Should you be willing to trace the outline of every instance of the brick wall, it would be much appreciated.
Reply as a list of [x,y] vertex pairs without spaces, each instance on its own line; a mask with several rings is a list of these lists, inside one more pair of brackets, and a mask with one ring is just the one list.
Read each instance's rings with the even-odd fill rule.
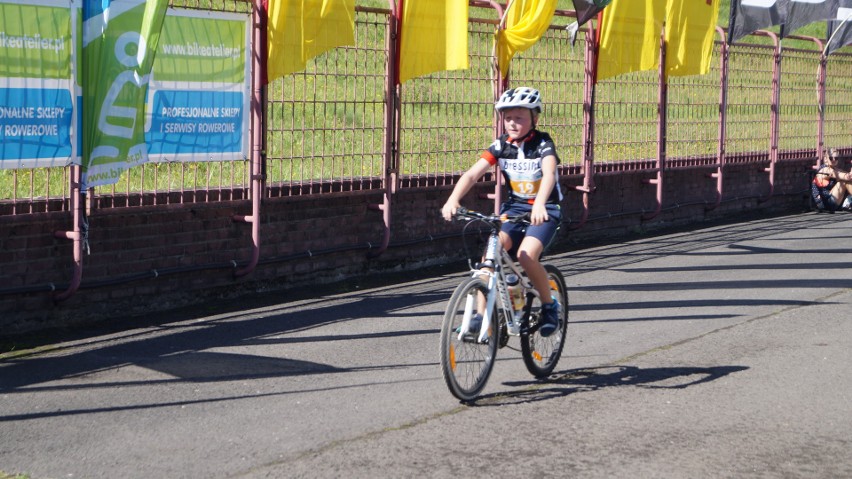
[[[260,263],[250,275],[234,278],[234,263],[241,267],[251,258],[250,225],[232,221],[233,214],[250,214],[248,200],[96,210],[89,216],[91,253],[85,255],[82,288],[67,300],[55,304],[51,287],[64,291],[72,277],[72,241],[54,238],[54,231],[71,229],[71,213],[57,212],[0,217],[0,336],[58,327],[68,327],[104,320],[119,321],[131,315],[150,314],[173,307],[198,304],[212,298],[233,298],[259,290],[285,290],[294,286],[317,285],[388,271],[404,271],[462,260],[459,224],[444,223],[438,213],[451,187],[402,189],[392,199],[391,246],[379,257],[371,257],[384,237],[382,213],[369,206],[382,202],[382,191],[360,192],[351,196],[324,195],[267,199],[262,204]],[[728,218],[750,211],[801,211],[807,204],[803,196],[813,159],[783,161],[777,165],[774,197],[767,202],[758,201],[769,192],[768,175],[757,165],[730,165],[726,171],[723,203],[708,212],[705,205],[715,203],[715,180],[708,178],[711,169],[676,169],[665,172],[663,209],[657,217],[644,221],[641,213],[655,210],[656,187],[643,181],[655,177],[650,171],[607,173],[596,175],[597,191],[592,195],[589,220],[577,230],[583,196],[572,188],[581,183],[581,177],[563,177],[566,212],[572,223],[561,231],[553,250],[566,250],[586,242],[616,239],[625,235]],[[494,190],[492,185],[479,185],[463,202],[468,207],[486,212],[494,206],[484,196]]]

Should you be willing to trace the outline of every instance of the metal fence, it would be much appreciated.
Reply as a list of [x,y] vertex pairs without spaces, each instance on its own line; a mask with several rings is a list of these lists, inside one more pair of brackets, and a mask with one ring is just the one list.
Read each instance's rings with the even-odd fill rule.
[[774,49],[768,46],[754,45],[742,45],[730,49],[727,97],[727,114],[725,151],[730,154],[739,153],[729,162],[741,162],[754,161],[755,155],[745,155],[745,153],[768,153],[771,148],[772,124]]
[[826,99],[823,126],[825,142],[828,145],[838,147],[849,146],[852,139],[852,94],[852,54],[840,55],[832,54],[826,68],[825,95]]
[[[145,205],[218,201],[251,198],[252,181],[262,176],[262,197],[326,194],[344,195],[366,190],[431,187],[449,184],[472,163],[498,130],[492,106],[496,89],[492,43],[499,13],[494,2],[472,0],[469,33],[470,69],[442,72],[414,79],[395,89],[388,72],[393,72],[394,15],[387,9],[357,7],[355,45],[335,49],[311,61],[306,70],[272,82],[265,88],[265,121],[262,170],[252,174],[250,161],[145,164],[128,171],[117,184],[89,191],[89,208],[121,208]],[[594,52],[584,30],[573,46],[564,27],[574,19],[573,12],[557,11],[553,26],[534,47],[514,57],[509,84],[531,84],[541,90],[546,104],[540,127],[556,139],[562,161],[561,174],[610,174],[628,170],[720,166],[724,163],[773,162],[789,157],[818,156],[824,144],[852,152],[852,54],[837,52],[824,61],[815,38],[813,49],[783,49],[770,45],[716,43],[710,71],[706,75],[662,79],[658,71],[633,72],[594,84],[589,79]],[[52,211],[69,211],[76,166],[0,171],[0,215],[31,214]],[[252,1],[172,0],[172,7],[234,12],[251,15]]]
[[[267,185],[270,196],[287,196],[328,192],[344,193],[349,191],[374,188],[383,171],[383,142],[385,127],[387,51],[385,41],[389,15],[383,10],[359,9],[356,16],[355,45],[337,48],[315,59],[305,70],[271,83],[268,87],[266,142]],[[327,188],[333,183],[337,183],[334,188]]]

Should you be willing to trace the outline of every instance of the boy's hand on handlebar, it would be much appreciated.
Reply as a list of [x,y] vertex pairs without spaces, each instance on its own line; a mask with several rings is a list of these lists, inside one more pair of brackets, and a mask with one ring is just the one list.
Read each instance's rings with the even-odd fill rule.
[[451,221],[460,206],[458,202],[448,202],[442,207],[442,214],[443,218],[447,221]]

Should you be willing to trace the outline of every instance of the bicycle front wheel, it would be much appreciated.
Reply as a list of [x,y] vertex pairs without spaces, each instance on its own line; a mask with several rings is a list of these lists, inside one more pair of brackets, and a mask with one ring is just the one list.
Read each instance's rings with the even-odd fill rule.
[[549,264],[544,266],[546,270],[551,289],[551,293],[560,303],[560,324],[557,330],[547,337],[542,337],[538,331],[538,327],[540,316],[540,301],[536,297],[531,307],[528,328],[522,329],[520,340],[523,359],[528,371],[537,378],[541,378],[549,376],[555,367],[561,355],[567,339],[567,329],[569,310],[568,294],[564,278],[558,268]]
[[469,278],[457,287],[450,299],[444,316],[441,332],[440,360],[443,377],[451,393],[462,401],[472,401],[483,390],[493,368],[498,346],[498,326],[496,322],[497,315],[493,313],[488,331],[483,342],[478,341],[478,330],[460,335],[464,314],[475,314],[480,295],[487,296],[487,287],[480,278]]

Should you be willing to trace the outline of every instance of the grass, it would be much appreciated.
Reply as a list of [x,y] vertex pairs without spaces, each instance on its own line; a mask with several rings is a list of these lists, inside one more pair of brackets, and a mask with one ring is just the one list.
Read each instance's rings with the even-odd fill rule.
[[30,479],[30,476],[25,474],[9,474],[2,471],[0,471],[0,479]]
[[[383,14],[357,13],[356,46],[335,49],[312,60],[306,70],[271,83],[268,92],[267,172],[269,184],[380,176],[384,174],[384,53],[385,19]],[[493,24],[472,24],[469,46],[472,64],[468,70],[441,72],[408,81],[402,88],[402,124],[400,170],[403,174],[445,174],[463,170],[492,137],[491,80],[490,58]],[[566,45],[564,31],[550,30],[536,46],[514,57],[512,83],[529,82],[539,85],[547,101],[541,127],[557,138],[562,157],[575,164],[582,156],[582,93],[583,69],[582,40],[574,50]],[[596,99],[596,160],[605,162],[656,157],[656,109],[656,72],[636,72],[599,84]],[[764,49],[770,39],[751,36],[744,39],[755,46],[738,46],[730,57],[731,79],[729,90],[729,152],[767,149],[771,55]],[[706,155],[715,153],[718,131],[718,53],[707,76],[670,78],[668,156]],[[127,171],[117,185],[96,188],[96,194],[105,195],[128,192],[244,187],[248,181],[246,161],[148,164]],[[68,196],[68,175],[62,167],[0,171],[0,199],[61,198]],[[816,118],[813,71],[797,76],[787,73],[789,64],[800,64],[806,70],[814,65],[813,54],[787,53],[781,114],[797,118],[784,125],[798,124],[801,117]],[[248,2],[216,0],[172,0],[173,6],[247,12]],[[806,26],[796,33],[825,39],[825,22]],[[803,148],[801,133],[782,135],[782,148]],[[838,76],[831,88],[839,93],[852,88],[850,78]],[[727,27],[730,0],[722,0],[718,23]],[[387,0],[357,0],[356,5],[388,9]],[[849,106],[840,104],[829,111],[841,118],[850,118]],[[471,9],[471,17],[493,18],[493,9]],[[814,50],[813,42],[784,41],[785,46]],[[835,124],[825,134],[843,137],[842,125]],[[558,9],[573,9],[571,0],[559,0]],[[555,17],[555,24],[567,24],[571,18]]]

